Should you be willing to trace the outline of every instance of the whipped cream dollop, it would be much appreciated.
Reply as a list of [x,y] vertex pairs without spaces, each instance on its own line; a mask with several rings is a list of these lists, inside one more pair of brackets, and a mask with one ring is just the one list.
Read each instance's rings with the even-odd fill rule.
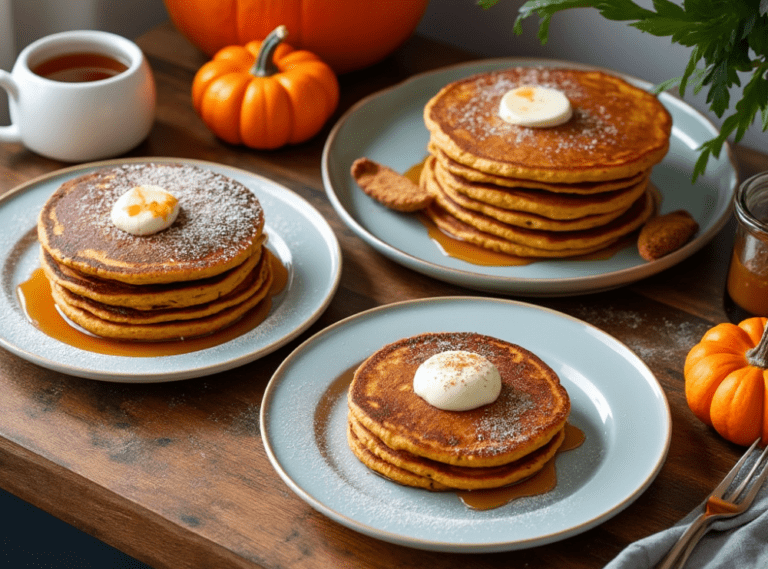
[[459,350],[440,352],[430,357],[417,368],[413,382],[414,392],[432,405],[440,409],[454,411],[463,411],[473,409],[491,403],[497,399],[501,390],[501,379],[498,369],[486,358],[476,353]]
[[509,91],[503,95],[499,107],[499,115],[504,121],[516,125],[530,127],[553,127],[568,122],[573,114],[571,103],[565,94],[559,90],[535,85],[523,85]]
[[134,235],[143,236],[157,233],[171,226],[179,213],[179,204],[177,198],[160,186],[144,185],[133,187],[118,198],[111,209],[111,219],[115,226],[122,230]]

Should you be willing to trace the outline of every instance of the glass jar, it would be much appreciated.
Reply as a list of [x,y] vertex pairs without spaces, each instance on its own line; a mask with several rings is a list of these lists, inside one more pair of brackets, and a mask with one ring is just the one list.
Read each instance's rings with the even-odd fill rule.
[[726,312],[732,321],[737,322],[751,316],[768,316],[768,172],[763,172],[752,177],[743,182],[738,189],[734,198],[734,208],[737,225],[733,252],[727,279],[725,306]]

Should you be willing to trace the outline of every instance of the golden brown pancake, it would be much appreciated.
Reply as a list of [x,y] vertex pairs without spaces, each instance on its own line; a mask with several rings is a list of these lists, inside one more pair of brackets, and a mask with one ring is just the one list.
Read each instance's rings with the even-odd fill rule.
[[148,310],[185,307],[211,302],[231,292],[247,278],[262,257],[263,248],[259,248],[240,265],[222,273],[206,279],[150,285],[134,285],[85,275],[55,261],[45,250],[41,249],[40,259],[41,265],[49,280],[77,295],[105,304],[133,308],[139,310]]
[[442,184],[437,184],[433,186],[444,194],[444,198],[449,200],[464,209],[476,212],[510,225],[531,229],[550,231],[574,231],[593,228],[606,224],[621,215],[631,204],[618,210],[604,213],[587,215],[582,217],[564,220],[558,219],[553,219],[533,213],[502,208],[484,203],[473,199]]
[[426,476],[419,475],[398,466],[381,458],[369,450],[357,437],[352,429],[350,424],[347,424],[347,437],[348,445],[354,454],[360,461],[374,472],[403,485],[421,488],[436,491],[450,490],[449,487],[434,480]]
[[64,301],[67,305],[85,310],[97,318],[111,322],[130,324],[150,324],[183,320],[191,320],[206,317],[242,303],[261,289],[263,283],[270,278],[270,263],[268,255],[264,255],[257,265],[238,286],[228,293],[211,301],[190,306],[147,310],[139,310],[134,308],[119,306],[111,306],[76,294],[65,288],[53,282],[52,287],[56,288],[56,296]]
[[[362,363],[355,372],[348,394],[349,414],[388,447],[447,464],[465,467],[490,467],[508,464],[525,456],[544,446],[563,429],[570,410],[570,401],[555,372],[535,355],[519,346],[481,334],[458,332],[424,333],[397,341],[381,348]],[[445,411],[432,406],[412,391],[413,376],[419,365],[434,354],[449,350],[465,350],[482,355],[498,368],[502,381],[501,393],[495,402],[469,411]]]
[[51,288],[54,301],[67,318],[84,329],[98,336],[122,340],[159,341],[174,340],[207,335],[228,326],[238,320],[248,311],[268,296],[272,281],[271,269],[256,289],[244,301],[206,316],[184,320],[175,320],[153,323],[119,322],[106,320],[83,308],[69,303],[68,298],[72,293],[53,283]]
[[[504,187],[517,188],[538,189],[556,193],[577,194],[593,194],[618,190],[635,185],[649,175],[650,170],[638,173],[627,178],[602,181],[589,181],[573,183],[559,183],[498,176],[477,170],[459,163],[451,159],[440,149],[430,142],[427,149],[440,163],[443,168],[455,175],[468,181]],[[503,202],[497,205],[504,206]]]
[[631,206],[646,189],[648,182],[647,176],[636,184],[619,190],[591,195],[565,194],[533,189],[517,188],[506,188],[494,185],[468,182],[448,172],[434,158],[428,158],[424,166],[437,181],[445,192],[452,196],[458,194],[466,197],[466,203],[477,203],[479,207],[487,206],[490,211],[508,211],[532,213],[549,219],[561,221],[574,221],[589,216],[608,216],[602,224],[616,217]]
[[[99,170],[76,178],[61,185],[47,201],[38,217],[38,236],[43,247],[56,262],[86,275],[140,285],[196,280],[212,277],[240,265],[260,247],[265,216],[257,198],[247,187],[223,175],[190,165],[135,163]],[[153,235],[135,236],[118,229],[111,221],[110,212],[115,200],[133,187],[144,185],[161,186],[179,199],[180,212],[172,227]]]
[[[562,231],[552,231],[533,229],[512,225],[476,211],[468,209],[451,199],[440,187],[436,180],[427,174],[422,174],[422,183],[426,184],[435,197],[434,203],[424,211],[440,228],[457,238],[477,244],[486,248],[526,257],[547,256],[571,256],[601,249],[639,228],[653,213],[654,203],[650,193],[646,191],[621,215],[603,225],[582,230]],[[444,219],[446,214],[455,218],[456,223]],[[509,244],[502,248],[496,244],[500,242]]]
[[561,259],[589,254],[601,250],[613,243],[602,244],[588,248],[578,249],[564,249],[552,250],[542,249],[508,241],[498,236],[483,232],[459,220],[450,213],[443,209],[438,204],[434,203],[422,212],[438,229],[460,241],[464,241],[493,251],[516,257],[521,257],[535,259]]
[[555,454],[562,443],[565,433],[563,428],[548,443],[516,461],[503,465],[488,467],[465,467],[446,464],[415,455],[404,450],[391,449],[353,418],[350,416],[348,437],[353,439],[350,445],[356,455],[368,467],[401,484],[428,488],[432,490],[454,489],[467,490],[474,490],[496,488],[518,482],[538,472]]
[[[623,179],[648,170],[662,159],[668,150],[672,123],[671,116],[655,96],[616,77],[599,71],[527,67],[520,67],[480,74],[459,80],[444,87],[425,106],[424,119],[432,143],[454,161],[484,173],[510,178],[519,178],[550,183],[574,183]],[[531,128],[511,125],[498,116],[499,101],[507,91],[522,85],[537,85],[557,89],[565,93],[573,106],[573,118],[564,124],[547,128]]]

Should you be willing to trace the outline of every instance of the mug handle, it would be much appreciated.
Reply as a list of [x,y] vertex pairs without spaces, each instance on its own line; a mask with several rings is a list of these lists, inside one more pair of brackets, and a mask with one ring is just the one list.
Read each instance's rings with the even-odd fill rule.
[[[4,70],[0,69],[0,88],[3,88],[8,94],[10,103],[10,98],[16,99],[18,96],[18,88],[10,73]],[[0,142],[21,142],[21,134],[17,124],[13,124],[6,126],[0,126]]]

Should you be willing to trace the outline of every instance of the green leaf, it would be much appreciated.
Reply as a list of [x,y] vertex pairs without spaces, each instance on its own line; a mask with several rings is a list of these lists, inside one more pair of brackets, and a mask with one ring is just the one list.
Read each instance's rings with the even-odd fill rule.
[[703,145],[699,150],[700,154],[694,166],[692,176],[692,182],[695,183],[699,176],[704,174],[706,170],[707,163],[711,153],[711,150]]
[[[681,96],[691,87],[695,94],[707,87],[707,102],[715,115],[722,118],[731,106],[730,88],[741,85],[740,73],[750,74],[750,80],[742,91],[742,96],[735,106],[735,112],[724,119],[719,135],[701,145],[700,155],[694,167],[694,180],[705,171],[710,156],[718,156],[730,135],[738,142],[756,121],[758,114],[764,131],[768,129],[768,16],[768,0],[682,0],[652,0],[652,10],[641,7],[632,0],[529,0],[520,7],[515,23],[515,34],[522,33],[522,21],[534,15],[539,17],[539,40],[546,44],[552,17],[559,11],[575,8],[594,8],[606,19],[626,22],[645,33],[660,37],[669,37],[672,42],[692,49],[683,75],[663,82],[653,90],[657,93],[678,85]],[[477,0],[484,5],[492,5],[500,0]]]
[[653,5],[656,11],[659,16],[675,18],[676,19],[686,19],[686,12],[682,7],[669,0],[654,0]]
[[583,7],[589,7],[590,3],[589,0],[529,0],[519,8],[519,14],[514,24],[514,33],[519,36],[522,32],[522,21],[536,13],[540,18],[538,37],[543,46],[546,44],[548,39],[548,32],[551,19],[554,14],[562,10]]
[[597,0],[590,3],[592,7],[596,8],[604,18],[616,21],[620,21],[641,20],[652,16],[654,12],[641,7],[631,0]]
[[[630,25],[642,31],[658,37],[674,36],[681,33],[681,26],[684,24],[678,19],[662,17],[655,17],[639,21]],[[679,41],[684,38],[678,38]]]
[[694,47],[692,51],[686,68],[680,82],[680,94],[683,98],[689,79],[693,76],[697,81],[697,85],[701,85],[702,75],[696,72],[697,70],[697,65],[702,56],[699,47]]
[[715,67],[711,71],[710,77],[712,85],[708,93],[706,100],[710,105],[711,110],[720,118],[728,108],[730,101],[730,93],[728,87],[728,70],[727,61],[722,61]]
[[682,77],[675,78],[669,79],[655,86],[651,91],[652,93],[657,94],[668,90],[681,85]]

